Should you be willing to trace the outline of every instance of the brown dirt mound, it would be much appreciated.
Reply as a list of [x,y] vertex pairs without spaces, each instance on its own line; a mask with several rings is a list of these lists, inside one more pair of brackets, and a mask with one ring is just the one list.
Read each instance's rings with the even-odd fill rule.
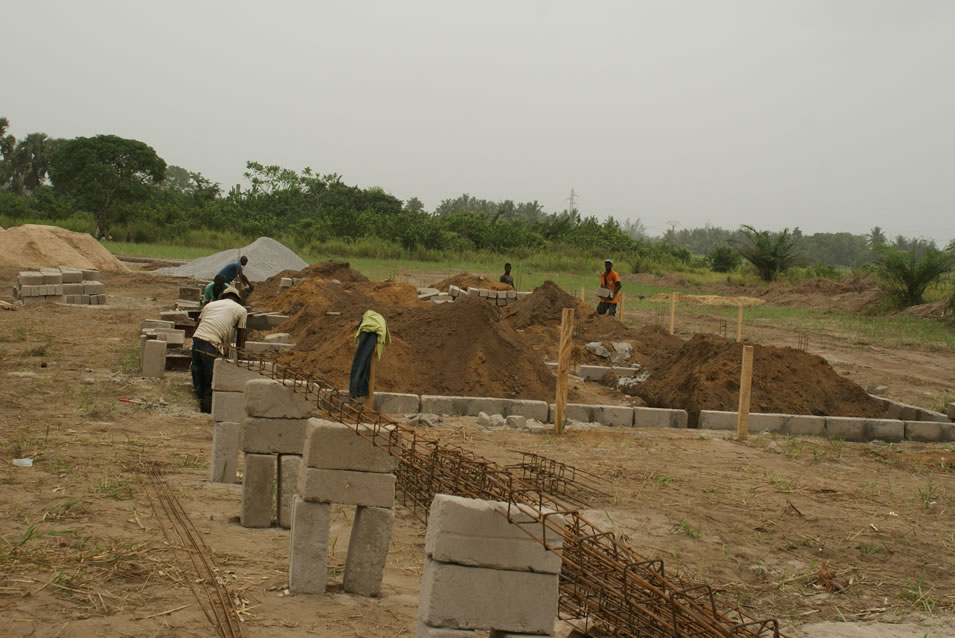
[[255,285],[254,293],[249,300],[253,302],[271,299],[278,294],[280,281],[283,277],[328,280],[336,279],[341,282],[369,282],[368,278],[358,271],[351,268],[349,263],[336,260],[330,260],[313,264],[301,270],[285,270]]
[[[343,389],[347,388],[354,347],[355,329],[366,309],[374,309],[387,319],[392,339],[376,369],[376,387],[380,391],[457,395],[552,399],[554,378],[541,359],[502,316],[500,310],[482,300],[465,298],[449,304],[435,305],[418,300],[414,286],[389,281],[341,283],[311,279],[277,297],[261,302],[262,309],[287,311],[293,316],[277,330],[291,333],[296,350],[285,355],[283,360]],[[329,311],[342,314],[326,315]]]
[[106,271],[128,271],[127,267],[123,264],[89,234],[73,232],[59,227],[31,224],[27,224],[0,231],[0,265],[27,268],[65,266]]
[[816,277],[804,280],[792,288],[791,292],[799,294],[827,294],[834,295],[843,294],[850,291],[849,287],[837,282],[828,279]]
[[482,288],[492,290],[510,290],[513,288],[506,284],[491,280],[483,275],[476,275],[469,273],[460,273],[443,280],[431,286],[446,293],[451,285],[455,285],[466,290],[470,287]]
[[560,288],[553,281],[547,280],[535,289],[531,294],[505,307],[504,315],[515,328],[521,329],[537,325],[560,325],[564,308],[575,308],[575,323],[579,323],[583,317],[596,314],[593,309],[580,302]]
[[[755,345],[751,405],[752,412],[865,417],[881,418],[885,416],[885,408],[854,383],[838,375],[823,358],[795,349]],[[691,428],[697,426],[700,409],[734,411],[738,409],[739,380],[742,345],[711,335],[696,335],[668,360],[654,362],[650,367],[652,376],[645,383],[632,385],[627,391],[641,397],[652,407],[682,408],[688,411]]]

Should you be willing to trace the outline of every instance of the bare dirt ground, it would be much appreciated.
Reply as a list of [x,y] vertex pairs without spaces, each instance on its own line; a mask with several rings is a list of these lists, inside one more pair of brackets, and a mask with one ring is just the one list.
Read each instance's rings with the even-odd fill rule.
[[[423,524],[400,504],[381,596],[374,600],[342,594],[340,570],[347,550],[350,508],[338,508],[331,536],[330,592],[322,597],[286,595],[288,532],[280,529],[250,530],[237,524],[240,486],[207,483],[212,419],[197,412],[187,373],[170,373],[161,380],[136,376],[139,322],[172,304],[182,280],[141,273],[103,273],[109,306],[87,307],[42,304],[0,313],[0,610],[4,636],[214,636],[186,580],[184,551],[168,546],[150,502],[144,467],[156,462],[218,563],[220,577],[238,602],[245,636],[413,636],[423,553]],[[720,599],[756,617],[779,617],[786,635],[835,636],[955,636],[955,445],[855,443],[758,435],[738,444],[722,433],[694,430],[572,429],[563,437],[481,429],[473,419],[449,419],[427,433],[507,465],[520,459],[512,450],[535,452],[602,476],[607,497],[584,515],[627,541],[640,555],[664,559],[667,570],[720,589]],[[858,344],[840,335],[813,333],[809,351],[826,356],[837,370],[862,384],[886,384],[892,397],[933,408],[955,388],[955,365],[950,351],[898,350]],[[789,341],[791,333],[758,324],[747,335],[761,344]],[[837,591],[829,591],[817,582],[823,563],[834,573]],[[13,282],[16,270],[0,268],[0,282]],[[14,467],[14,458],[33,458],[33,467]]]

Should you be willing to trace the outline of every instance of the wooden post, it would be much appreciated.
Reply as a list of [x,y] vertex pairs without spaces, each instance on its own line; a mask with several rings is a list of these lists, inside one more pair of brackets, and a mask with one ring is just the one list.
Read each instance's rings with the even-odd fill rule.
[[580,292],[580,299],[581,301],[586,303],[586,300],[585,287],[581,287]]
[[559,347],[554,424],[555,432],[559,434],[563,432],[565,419],[568,390],[568,379],[571,355],[574,318],[574,308],[563,308],[562,316]]
[[624,293],[619,293],[620,298],[619,305],[618,320],[622,323],[624,320]]
[[742,329],[743,309],[741,304],[738,307],[737,319],[736,340],[737,343],[741,343],[742,339]]
[[670,313],[669,334],[673,335],[675,331],[675,317],[677,298],[678,293],[674,292],[671,295]]
[[375,377],[375,367],[376,352],[373,350],[371,355],[370,362],[368,393],[364,401],[364,407],[369,410],[374,410],[374,399]]
[[746,440],[748,436],[748,424],[751,396],[751,387],[753,367],[753,355],[754,351],[753,346],[743,346],[742,365],[740,383],[740,388],[738,409],[737,440],[740,441]]

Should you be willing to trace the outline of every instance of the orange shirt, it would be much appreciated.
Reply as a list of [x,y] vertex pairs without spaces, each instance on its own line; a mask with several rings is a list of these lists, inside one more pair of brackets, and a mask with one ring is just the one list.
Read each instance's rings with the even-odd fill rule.
[[619,276],[613,269],[608,273],[606,270],[601,273],[601,287],[608,289],[614,292],[613,296],[606,301],[615,304],[619,303],[619,292],[616,291],[616,284],[621,281]]

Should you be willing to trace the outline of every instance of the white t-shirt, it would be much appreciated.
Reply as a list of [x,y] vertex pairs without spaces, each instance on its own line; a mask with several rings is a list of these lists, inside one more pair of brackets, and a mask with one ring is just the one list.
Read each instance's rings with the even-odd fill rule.
[[193,336],[194,339],[200,339],[208,342],[216,346],[221,350],[231,345],[235,339],[235,328],[246,328],[247,311],[243,306],[230,299],[223,299],[208,303],[202,310],[199,317],[199,324]]

